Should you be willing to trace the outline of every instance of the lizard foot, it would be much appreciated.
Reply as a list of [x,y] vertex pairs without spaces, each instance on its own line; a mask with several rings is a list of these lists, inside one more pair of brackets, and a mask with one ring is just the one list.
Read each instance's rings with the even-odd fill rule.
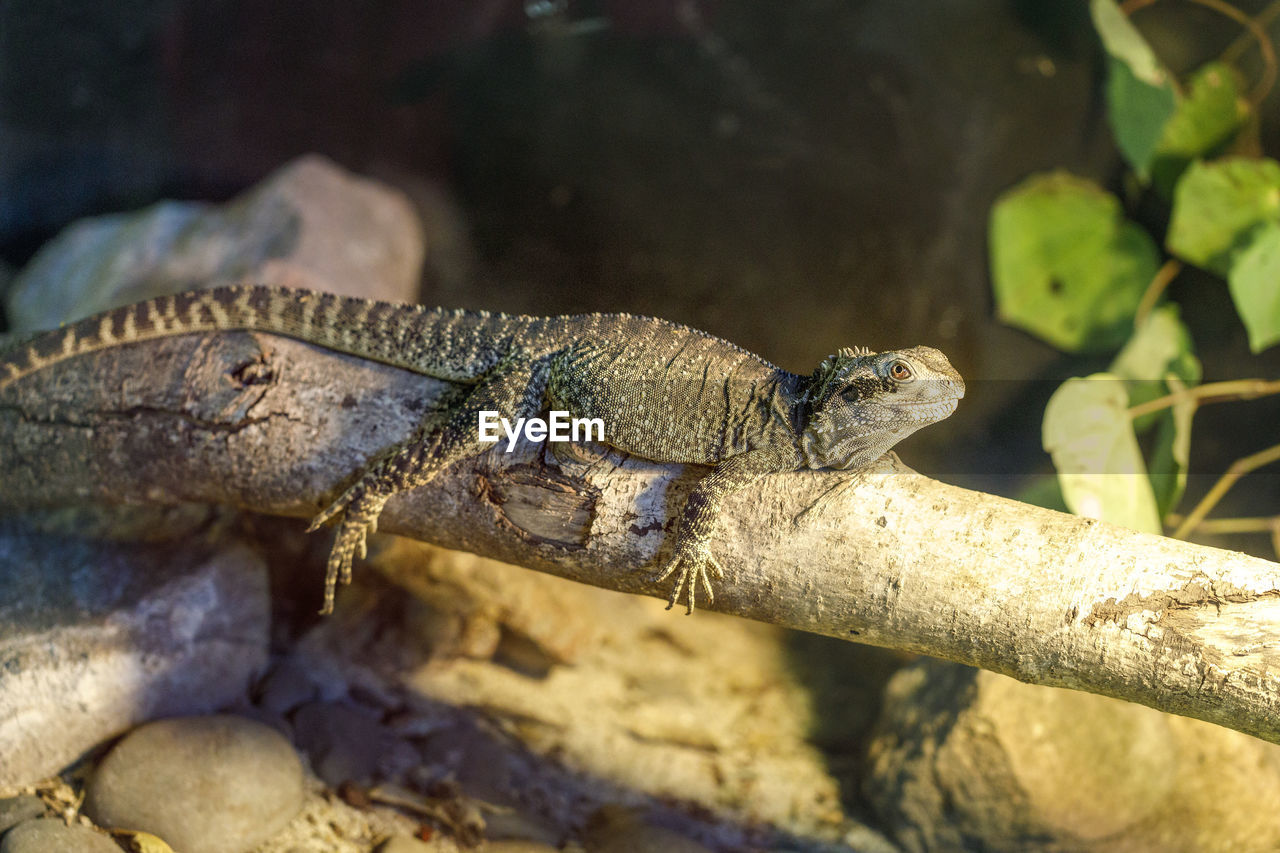
[[682,592],[687,588],[687,608],[686,615],[693,614],[696,604],[696,589],[700,584],[706,594],[708,604],[714,603],[714,593],[710,578],[711,573],[718,579],[724,577],[724,570],[711,554],[709,549],[704,543],[677,547],[676,551],[664,567],[652,580],[656,583],[664,581],[674,573],[676,578],[669,597],[666,609],[670,610],[680,598]]
[[353,562],[357,559],[364,559],[367,553],[367,535],[376,531],[378,518],[387,500],[387,496],[373,495],[353,487],[329,507],[316,516],[308,527],[309,532],[315,530],[340,512],[343,516],[327,562],[323,606],[319,612],[324,616],[333,612],[336,586],[339,582],[345,585],[351,583]]

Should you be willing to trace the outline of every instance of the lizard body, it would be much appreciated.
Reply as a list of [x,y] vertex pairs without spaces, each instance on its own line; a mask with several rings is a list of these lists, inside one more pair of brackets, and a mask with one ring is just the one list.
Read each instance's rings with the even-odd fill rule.
[[116,309],[49,331],[0,353],[0,390],[53,363],[100,349],[161,337],[221,330],[251,330],[279,334],[455,383],[461,388],[444,410],[429,414],[407,441],[384,450],[329,507],[314,518],[310,530],[341,515],[327,570],[323,612],[331,612],[336,582],[349,582],[353,559],[364,557],[366,540],[387,500],[397,492],[425,484],[447,465],[487,449],[479,440],[478,413],[495,410],[507,418],[531,417],[548,408],[565,409],[573,416],[603,420],[607,445],[655,462],[715,466],[694,488],[681,512],[674,547],[656,580],[676,574],[668,607],[687,589],[688,610],[693,611],[698,585],[713,599],[710,575],[724,574],[708,548],[722,499],[768,473],[817,468],[857,468],[869,464],[914,430],[948,416],[964,393],[963,380],[941,353],[926,346],[878,354],[865,350],[843,350],[827,358],[811,376],[791,374],[730,343],[698,330],[654,318],[617,314],[535,317],[425,308],[290,289],[240,285],[161,297]]

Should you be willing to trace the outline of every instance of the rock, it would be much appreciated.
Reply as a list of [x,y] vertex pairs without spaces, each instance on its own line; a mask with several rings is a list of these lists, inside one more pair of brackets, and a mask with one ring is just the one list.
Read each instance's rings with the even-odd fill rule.
[[479,848],[479,853],[558,853],[558,848],[541,842],[519,840],[490,841]]
[[44,815],[46,811],[45,805],[39,797],[26,795],[0,799],[0,835],[12,827],[25,821]]
[[1280,838],[1280,747],[1210,724],[1087,693],[1020,683],[1004,676],[937,661],[925,661],[904,669],[890,681],[883,715],[870,748],[864,792],[899,844],[908,850],[980,848],[993,851],[1085,849],[1107,853],[1132,850],[1278,849]]
[[159,836],[181,853],[234,853],[252,848],[284,827],[303,804],[303,775],[301,762],[289,743],[269,726],[234,716],[220,715],[162,720],[141,726],[116,745],[99,764],[88,786],[84,812],[102,826],[144,830]]
[[267,658],[270,615],[266,571],[261,559],[244,546],[231,544],[214,551],[188,540],[181,550],[164,543],[118,545],[51,536],[8,522],[0,525],[0,661],[0,745],[0,785],[19,784],[52,775],[89,749],[146,719],[164,715],[204,713],[239,701]]
[[561,839],[562,835],[557,829],[541,819],[513,808],[498,811],[485,815],[485,836],[495,842],[504,841],[527,843],[540,842],[543,847],[554,845]]
[[288,657],[277,664],[259,685],[257,703],[263,710],[276,714],[287,714],[304,703],[316,700],[320,695],[320,688],[307,669],[294,657]]
[[584,838],[584,845],[588,853],[711,853],[708,848],[672,830],[647,823],[641,814],[622,806],[603,806],[589,819]]
[[398,739],[380,720],[375,711],[349,703],[328,703],[316,702],[301,706],[294,717],[295,742],[310,758],[315,773],[329,785],[336,786],[344,782],[366,780],[372,776],[381,758],[396,746]]
[[439,848],[411,836],[400,835],[388,839],[376,849],[378,853],[431,853]]
[[499,658],[500,663],[534,677],[546,675],[555,664],[574,662],[598,646],[608,632],[605,627],[634,614],[627,597],[474,555],[398,538],[386,544],[376,557],[380,571],[430,606],[430,611],[416,613],[417,629],[439,657]]
[[86,827],[77,825],[67,826],[59,819],[36,819],[22,823],[5,833],[0,844],[0,853],[120,853],[120,848],[107,836]]
[[293,726],[285,716],[272,712],[251,704],[239,704],[219,710],[224,712],[248,719],[270,727],[291,743],[294,735]]
[[257,187],[222,206],[183,202],[162,202],[139,212],[90,218],[72,225],[43,247],[11,284],[6,311],[13,331],[44,329],[112,307],[165,293],[244,280],[330,290],[346,294],[404,301],[416,299],[424,251],[421,227],[408,201],[398,192],[349,173],[324,158],[312,154],[286,165]]

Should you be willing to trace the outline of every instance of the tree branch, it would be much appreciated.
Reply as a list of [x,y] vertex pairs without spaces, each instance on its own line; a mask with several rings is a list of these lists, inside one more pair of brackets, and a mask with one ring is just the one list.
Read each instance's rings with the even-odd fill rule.
[[[727,501],[713,548],[730,575],[717,588],[716,609],[793,628],[955,660],[1035,683],[1070,687],[1127,699],[1280,742],[1280,564],[1144,534],[938,483],[891,461],[860,473],[797,473],[775,476]],[[78,502],[219,502],[273,514],[311,516],[381,448],[403,439],[446,386],[420,376],[268,335],[236,333],[174,338],[110,350],[57,365],[0,392],[0,506],[11,510]],[[497,449],[454,466],[429,486],[395,497],[385,510],[381,528],[603,587],[666,596],[649,581],[670,526],[674,498],[684,496],[704,471],[657,464],[601,449],[562,464],[526,444],[509,455]]]

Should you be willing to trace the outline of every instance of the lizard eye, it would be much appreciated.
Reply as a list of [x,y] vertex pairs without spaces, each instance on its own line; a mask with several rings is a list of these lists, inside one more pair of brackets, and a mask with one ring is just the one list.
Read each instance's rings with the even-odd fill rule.
[[896,360],[889,366],[889,376],[895,380],[902,382],[910,380],[914,375],[912,369],[904,361]]

